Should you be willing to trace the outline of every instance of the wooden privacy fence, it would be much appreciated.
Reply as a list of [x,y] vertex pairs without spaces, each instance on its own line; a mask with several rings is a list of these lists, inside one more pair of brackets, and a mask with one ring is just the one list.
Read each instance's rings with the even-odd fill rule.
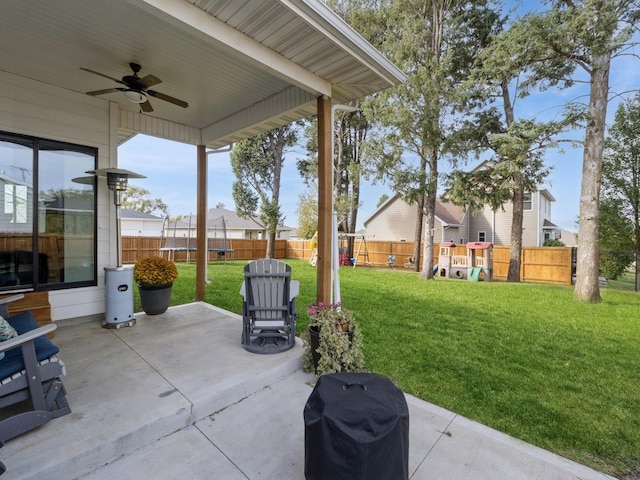
[[[520,281],[571,285],[572,275],[572,249],[568,247],[522,247]],[[396,268],[402,268],[413,254],[413,244],[409,242],[399,242],[356,239],[354,245],[354,256],[358,267],[383,267],[388,268],[389,256],[394,256]],[[160,237],[122,237],[122,259],[124,264],[131,264],[143,258],[160,255]],[[265,257],[267,240],[247,239],[228,239],[229,248],[233,249],[233,258],[237,260],[251,260]],[[275,258],[309,260],[312,254],[309,240],[276,240],[275,249]],[[493,246],[493,267],[492,278],[506,281],[509,262],[509,246]],[[173,260],[180,262],[189,261],[194,263],[197,259],[194,237],[192,251],[173,251]],[[463,244],[451,249],[451,255],[466,255],[466,248]],[[438,263],[439,244],[434,244],[434,265]],[[221,259],[213,252],[209,252],[209,261],[217,261]]]

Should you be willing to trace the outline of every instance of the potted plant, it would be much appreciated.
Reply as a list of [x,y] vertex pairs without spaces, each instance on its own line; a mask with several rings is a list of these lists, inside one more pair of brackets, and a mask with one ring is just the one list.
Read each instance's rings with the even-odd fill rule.
[[172,285],[178,274],[175,263],[167,260],[161,257],[150,257],[138,261],[134,267],[134,279],[138,286],[142,307],[145,312],[150,315],[154,315],[163,313],[169,308],[171,297]]
[[362,349],[362,341],[360,332],[351,312],[341,307],[340,303],[327,305],[321,303],[310,305],[309,310],[310,321],[308,330],[303,334],[305,349],[303,361],[303,367],[306,372],[315,371],[317,376],[332,373],[348,371],[364,371],[365,365]]

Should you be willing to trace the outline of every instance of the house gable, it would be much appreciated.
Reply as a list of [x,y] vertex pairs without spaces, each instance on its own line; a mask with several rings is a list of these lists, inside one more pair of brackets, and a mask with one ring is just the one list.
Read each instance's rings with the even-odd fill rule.
[[[402,241],[414,242],[417,206],[406,203],[397,193],[386,202],[364,222],[367,237],[379,240]],[[438,199],[436,204],[434,237],[439,241],[452,235],[458,242],[465,217],[464,210],[451,204],[446,204]]]

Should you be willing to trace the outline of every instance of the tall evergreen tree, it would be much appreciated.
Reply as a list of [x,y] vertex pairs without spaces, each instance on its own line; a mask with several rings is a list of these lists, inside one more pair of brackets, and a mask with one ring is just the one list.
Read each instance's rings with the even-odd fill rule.
[[[335,114],[334,123],[334,174],[333,178],[334,208],[338,217],[338,227],[341,232],[353,234],[356,229],[358,212],[360,205],[360,188],[363,175],[366,169],[363,165],[363,145],[366,140],[369,127],[369,123],[361,112],[346,112],[338,110]],[[297,167],[305,183],[310,187],[317,188],[316,182],[318,169],[317,162],[317,128],[315,118],[305,130],[307,157],[298,160]],[[349,257],[353,257],[353,244],[354,236],[349,236]]]
[[[456,90],[465,72],[457,62],[464,55],[457,50],[468,45],[457,40],[473,33],[457,28],[455,19],[479,2],[456,0],[432,0],[427,2],[414,0],[360,0],[351,10],[350,18],[354,26],[404,70],[408,77],[405,83],[370,98],[364,107],[369,119],[375,119],[378,130],[377,138],[370,143],[369,155],[377,160],[376,170],[379,178],[389,182],[394,191],[400,194],[407,203],[416,205],[414,251],[415,265],[420,265],[420,258],[424,256],[422,278],[432,278],[434,222],[440,160],[444,158],[456,159],[458,151],[447,140],[453,129],[450,116],[454,110]],[[424,231],[424,250],[420,249]]]
[[578,80],[577,67],[587,74],[589,88],[589,99],[587,108],[580,203],[576,281],[574,292],[576,299],[588,302],[600,302],[598,259],[598,224],[600,211],[599,206],[606,115],[609,96],[609,74],[612,57],[624,51],[640,16],[639,0],[553,0],[549,9],[541,13],[528,14],[505,33],[503,44],[511,58],[527,67],[530,74],[523,84],[539,84],[543,87],[570,87]]
[[267,239],[266,258],[274,258],[275,241],[278,225],[284,221],[280,208],[279,202],[282,170],[287,149],[297,143],[297,124],[290,124],[239,142],[234,147],[231,153],[231,165],[237,180],[233,185],[232,194],[238,215],[245,218],[258,214],[267,231]]
[[465,117],[452,140],[478,153],[487,151],[491,157],[482,164],[480,169],[470,172],[454,171],[448,178],[447,190],[444,197],[456,204],[478,210],[487,205],[494,211],[508,203],[512,205],[512,216],[510,242],[510,256],[507,281],[518,282],[520,278],[525,193],[535,191],[550,171],[544,162],[545,150],[557,144],[556,136],[564,129],[575,124],[579,117],[573,110],[560,121],[541,122],[516,116],[516,105],[519,99],[525,98],[536,84],[527,84],[525,89],[519,80],[526,75],[526,67],[519,62],[514,62],[498,36],[503,30],[505,19],[494,5],[488,5],[472,10],[473,15],[461,16],[462,22],[477,25],[474,45],[465,50],[474,56],[468,80],[461,91],[462,101],[459,113]]
[[629,254],[622,252],[633,250],[640,251],[640,94],[633,99],[619,105],[615,115],[614,123],[609,129],[605,143],[602,172],[602,186],[600,198],[599,237],[599,244],[602,249],[611,251],[600,256],[600,268],[607,277],[614,277],[620,274],[632,259]]

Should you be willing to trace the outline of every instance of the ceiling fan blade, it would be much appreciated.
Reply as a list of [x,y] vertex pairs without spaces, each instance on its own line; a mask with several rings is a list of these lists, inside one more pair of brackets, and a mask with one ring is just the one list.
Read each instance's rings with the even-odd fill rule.
[[188,103],[184,101],[167,95],[162,93],[151,90],[147,90],[146,93],[157,98],[171,103],[184,108],[188,108]]
[[122,80],[118,79],[112,77],[93,70],[82,67],[80,67],[80,69],[96,75],[98,75],[116,82],[124,85],[125,84]]
[[148,113],[153,111],[153,108],[149,101],[148,100],[145,102],[140,104],[140,107],[142,111]]
[[93,96],[122,91],[126,90],[122,88],[111,88],[109,89],[98,90],[94,91],[86,92],[87,95],[89,95]]
[[138,80],[138,82],[146,87],[149,87],[158,84],[163,82],[159,79],[159,78],[154,75],[150,74],[149,74]]

